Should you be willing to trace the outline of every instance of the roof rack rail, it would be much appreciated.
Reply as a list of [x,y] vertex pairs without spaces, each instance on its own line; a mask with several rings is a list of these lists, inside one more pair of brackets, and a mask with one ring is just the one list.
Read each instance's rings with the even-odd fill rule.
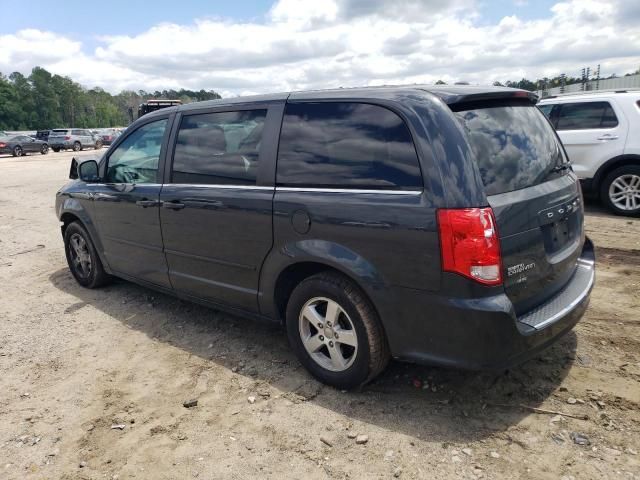
[[543,96],[545,91],[542,91],[542,95],[540,95],[540,100],[556,98],[570,96],[576,96],[593,94],[604,93],[623,93],[640,92],[640,88],[636,87],[632,87],[630,88],[617,88],[605,89],[591,90],[572,92],[563,93],[559,93],[551,95]]

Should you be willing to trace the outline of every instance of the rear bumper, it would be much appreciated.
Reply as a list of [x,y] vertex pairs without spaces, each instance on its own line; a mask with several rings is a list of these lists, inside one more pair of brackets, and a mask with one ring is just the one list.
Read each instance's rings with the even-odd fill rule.
[[50,149],[51,148],[57,148],[68,149],[73,147],[73,142],[65,141],[51,141],[53,142],[49,142]]
[[504,294],[476,299],[453,299],[409,291],[398,291],[401,315],[392,326],[385,323],[392,353],[398,359],[425,364],[432,364],[471,369],[504,369],[521,363],[556,341],[573,328],[587,309],[595,277],[595,256],[592,242],[587,238],[575,273],[563,289],[545,303],[518,317],[508,297]]

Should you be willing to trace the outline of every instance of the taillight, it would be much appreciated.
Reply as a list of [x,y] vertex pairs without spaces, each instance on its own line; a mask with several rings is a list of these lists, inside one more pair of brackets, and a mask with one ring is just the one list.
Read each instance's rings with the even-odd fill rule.
[[64,138],[65,140],[69,140],[72,138],[69,136],[65,136]]
[[502,283],[502,265],[499,240],[494,217],[491,208],[470,208],[466,209],[442,209],[437,211],[441,247],[442,267],[444,271],[457,273],[487,285],[498,285]]
[[4,143],[0,142],[0,148],[2,148],[6,147],[6,143]]

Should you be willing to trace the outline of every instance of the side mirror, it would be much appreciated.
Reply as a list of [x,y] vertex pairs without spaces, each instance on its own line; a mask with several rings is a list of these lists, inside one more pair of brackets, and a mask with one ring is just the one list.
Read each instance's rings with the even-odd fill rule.
[[99,181],[98,164],[95,160],[86,160],[78,165],[78,175],[79,179],[85,182],[90,183]]

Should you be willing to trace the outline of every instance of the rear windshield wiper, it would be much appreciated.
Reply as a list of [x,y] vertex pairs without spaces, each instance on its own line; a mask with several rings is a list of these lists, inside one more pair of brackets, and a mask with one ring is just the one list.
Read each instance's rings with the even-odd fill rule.
[[554,173],[559,172],[566,170],[571,169],[571,164],[570,162],[566,162],[564,163],[563,163],[554,167],[554,168],[550,171]]

